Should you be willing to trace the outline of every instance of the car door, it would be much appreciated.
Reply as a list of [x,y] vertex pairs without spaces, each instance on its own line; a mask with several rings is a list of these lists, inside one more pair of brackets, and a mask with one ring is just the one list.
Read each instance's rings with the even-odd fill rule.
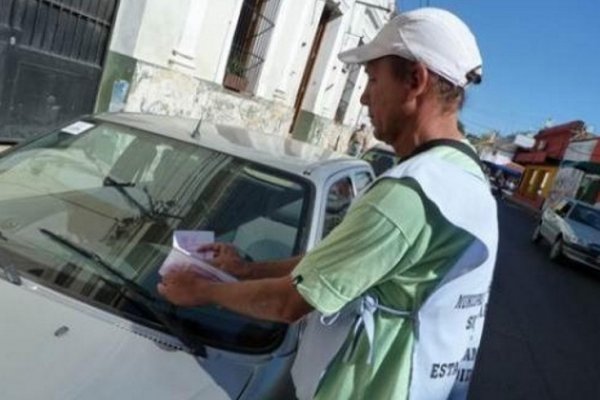
[[554,242],[561,233],[561,228],[564,223],[564,219],[572,207],[572,203],[568,202],[561,202],[554,207],[550,207],[544,212],[544,216],[542,226],[542,233],[550,242]]
[[325,208],[322,210],[321,231],[319,236],[321,239],[328,235],[343,219],[351,204],[355,197],[373,181],[374,177],[372,172],[366,168],[355,168],[340,172],[332,176],[326,181],[324,193],[326,197],[323,202]]

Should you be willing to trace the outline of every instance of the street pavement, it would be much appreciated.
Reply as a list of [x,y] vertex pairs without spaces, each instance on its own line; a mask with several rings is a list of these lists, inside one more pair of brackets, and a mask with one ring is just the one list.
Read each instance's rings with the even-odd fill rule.
[[568,261],[558,265],[548,260],[549,244],[533,245],[530,239],[536,221],[531,213],[499,199],[500,241],[498,259],[488,307],[486,323],[471,386],[470,399],[500,400],[525,399],[566,399],[575,400],[600,399],[600,273]]

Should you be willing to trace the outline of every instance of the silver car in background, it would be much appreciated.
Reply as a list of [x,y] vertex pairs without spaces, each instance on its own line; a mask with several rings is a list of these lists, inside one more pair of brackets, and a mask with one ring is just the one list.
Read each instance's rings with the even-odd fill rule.
[[296,349],[298,326],[251,319],[217,307],[179,308],[167,303],[156,293],[157,271],[170,250],[173,230],[214,230],[217,241],[234,243],[248,259],[265,260],[294,256],[308,251],[340,222],[353,197],[373,179],[372,168],[365,162],[282,137],[257,134],[240,128],[217,126],[189,119],[116,113],[85,118],[34,140],[13,147],[0,155],[0,392],[1,399],[277,399],[294,398],[289,371]]
[[532,239],[534,243],[544,239],[551,244],[550,258],[557,261],[563,256],[596,269],[600,269],[600,209],[583,202],[571,199],[559,201],[556,205],[545,209],[532,235]]

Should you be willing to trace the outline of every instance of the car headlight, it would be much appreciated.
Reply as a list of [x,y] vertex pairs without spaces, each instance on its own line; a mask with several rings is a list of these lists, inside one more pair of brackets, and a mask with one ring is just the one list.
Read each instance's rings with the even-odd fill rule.
[[566,241],[571,243],[581,245],[585,245],[585,242],[580,238],[575,235],[571,232],[566,231],[565,233],[564,231],[564,237]]

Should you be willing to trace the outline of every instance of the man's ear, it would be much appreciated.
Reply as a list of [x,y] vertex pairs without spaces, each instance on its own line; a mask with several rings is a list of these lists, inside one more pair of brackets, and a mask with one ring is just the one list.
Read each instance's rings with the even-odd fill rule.
[[411,94],[415,97],[419,96],[427,91],[428,84],[430,79],[430,75],[429,71],[424,64],[417,62],[413,66],[410,76],[410,80],[409,82],[410,86]]

